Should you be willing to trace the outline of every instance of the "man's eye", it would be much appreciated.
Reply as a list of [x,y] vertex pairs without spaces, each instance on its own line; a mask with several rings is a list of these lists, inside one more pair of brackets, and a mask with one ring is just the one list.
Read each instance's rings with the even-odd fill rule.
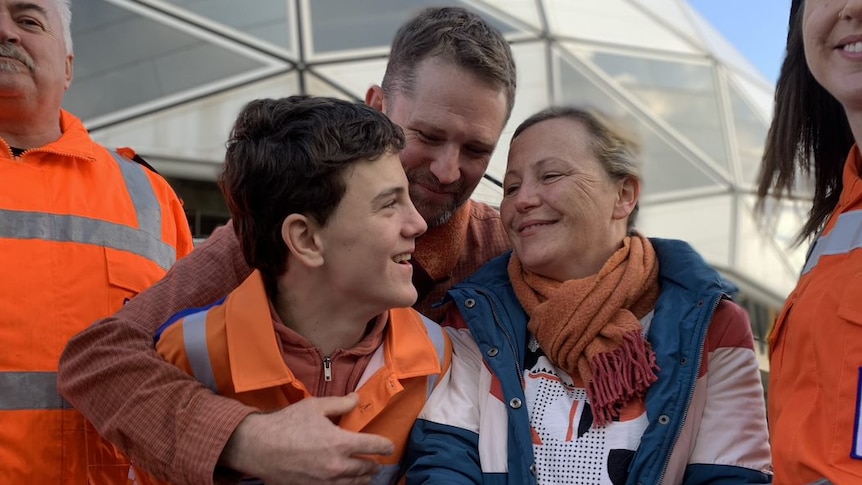
[[36,20],[32,18],[28,17],[23,17],[18,20],[19,23],[24,25],[34,27],[38,27],[42,25]]
[[492,152],[484,148],[468,148],[467,150],[474,156],[478,158],[485,158],[490,156]]
[[439,138],[430,136],[426,134],[423,132],[416,130],[415,132],[418,138],[422,141],[428,143],[435,143],[440,141]]

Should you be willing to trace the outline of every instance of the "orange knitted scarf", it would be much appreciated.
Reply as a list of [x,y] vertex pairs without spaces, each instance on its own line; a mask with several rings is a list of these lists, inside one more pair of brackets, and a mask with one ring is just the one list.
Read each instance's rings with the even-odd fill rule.
[[657,380],[655,354],[644,337],[640,319],[653,309],[659,294],[658,263],[654,249],[647,238],[637,235],[625,237],[622,248],[612,255],[597,274],[586,278],[561,282],[538,275],[523,268],[514,252],[508,266],[508,273],[518,300],[530,317],[528,328],[551,361],[575,378],[579,376],[584,384],[593,412],[595,422],[599,427],[619,417],[619,409],[631,399],[644,396],[649,386]]

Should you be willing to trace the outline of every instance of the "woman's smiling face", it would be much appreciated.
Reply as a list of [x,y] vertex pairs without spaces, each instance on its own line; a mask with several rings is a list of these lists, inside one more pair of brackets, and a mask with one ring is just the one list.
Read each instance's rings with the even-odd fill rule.
[[566,118],[551,118],[537,123],[527,128],[512,141],[503,186],[504,197],[501,206],[502,219],[514,248],[524,267],[536,273],[561,281],[588,276],[596,273],[613,252],[619,248],[626,234],[628,213],[621,210],[619,194],[627,180],[613,180],[594,154],[591,135],[581,122]]

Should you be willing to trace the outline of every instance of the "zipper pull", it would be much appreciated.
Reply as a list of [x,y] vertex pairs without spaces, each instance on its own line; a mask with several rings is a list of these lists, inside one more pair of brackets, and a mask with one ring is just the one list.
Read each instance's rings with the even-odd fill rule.
[[327,382],[332,382],[332,377],[331,360],[328,356],[323,359],[324,375],[324,380]]

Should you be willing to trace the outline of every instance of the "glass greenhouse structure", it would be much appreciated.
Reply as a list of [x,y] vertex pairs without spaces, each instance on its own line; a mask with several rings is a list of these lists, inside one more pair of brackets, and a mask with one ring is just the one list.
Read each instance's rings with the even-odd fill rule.
[[589,105],[628,122],[644,147],[645,180],[638,227],[649,236],[686,239],[740,288],[759,338],[796,280],[805,249],[790,246],[807,209],[804,202],[772,204],[765,219],[754,214],[754,185],[771,112],[773,86],[683,0],[247,0],[78,0],[73,2],[73,38],[75,45],[75,78],[64,106],[83,119],[98,141],[109,146],[132,146],[170,180],[184,201],[195,235],[204,237],[228,216],[215,183],[230,127],[240,108],[251,99],[304,93],[362,100],[368,87],[382,79],[390,41],[399,25],[425,5],[458,5],[474,10],[502,31],[513,47],[519,78],[515,108],[486,176],[473,198],[497,205],[511,131],[527,116],[551,104]]

